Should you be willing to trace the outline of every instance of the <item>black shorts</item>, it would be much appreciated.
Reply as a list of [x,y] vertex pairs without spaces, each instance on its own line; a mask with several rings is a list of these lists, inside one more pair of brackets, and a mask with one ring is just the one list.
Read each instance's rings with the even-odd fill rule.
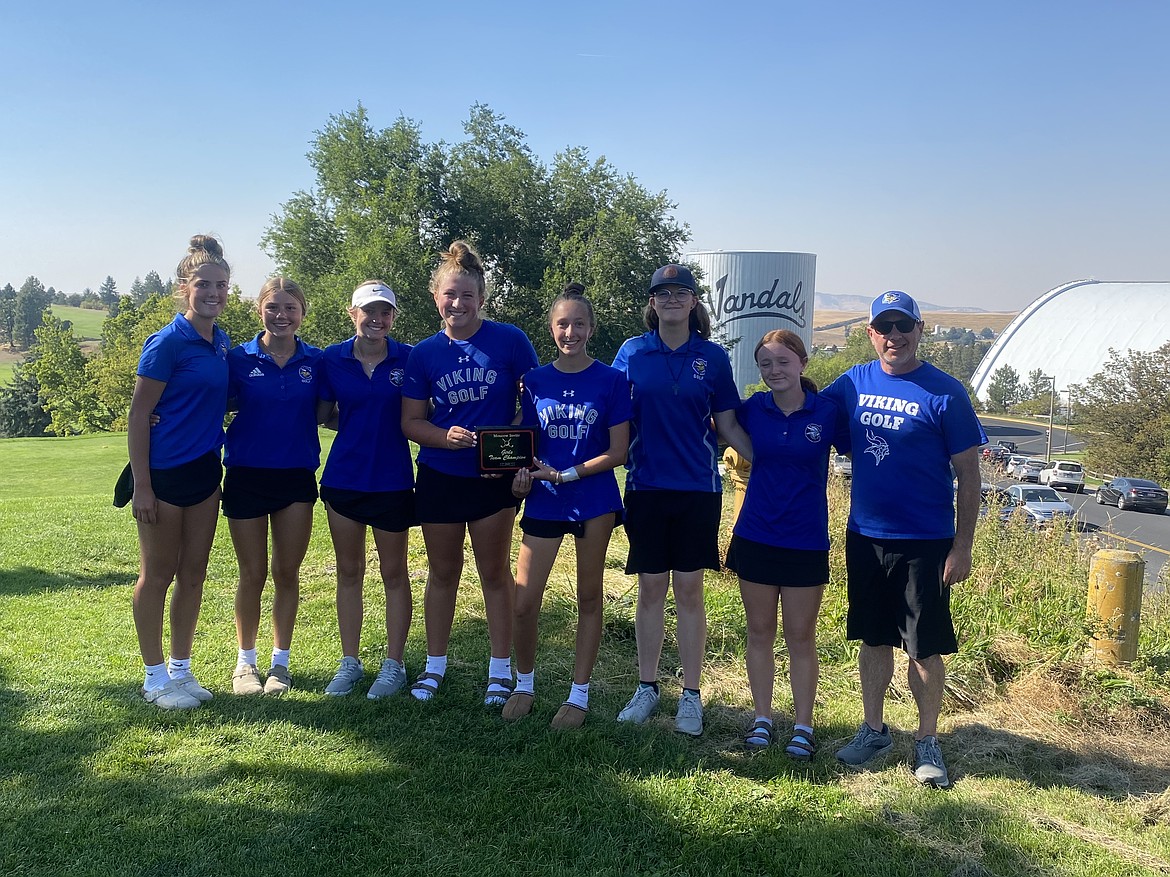
[[[569,521],[537,519],[524,515],[518,524],[523,533],[539,538],[560,538],[566,535],[572,535],[577,538],[584,538],[586,521]],[[608,513],[614,527],[619,526],[621,517],[621,512]]]
[[847,638],[873,646],[901,647],[910,657],[918,659],[957,652],[957,643],[950,612],[950,588],[942,583],[945,561],[953,543],[952,539],[920,540],[897,540],[875,539],[846,530],[846,558],[848,586]]
[[504,509],[518,510],[522,501],[512,495],[512,476],[507,474],[497,478],[465,477],[444,473],[423,464],[418,464],[416,478],[416,504],[418,519],[421,523],[466,523],[486,518]]
[[318,497],[317,485],[314,471],[302,468],[280,469],[235,466],[228,466],[225,471],[222,493],[222,509],[224,516],[230,519],[250,519],[267,516],[283,509],[294,503],[315,503]]
[[[214,494],[219,488],[223,472],[219,452],[209,452],[199,458],[172,468],[150,470],[153,490],[157,500],[179,507],[190,507],[200,504]],[[115,507],[122,508],[132,500],[134,485],[131,467],[128,463],[115,485],[114,498]]]
[[386,532],[403,532],[418,524],[415,512],[415,499],[413,490],[374,492],[356,491],[330,487],[322,485],[320,489],[321,498],[331,510],[344,517]]
[[792,549],[772,546],[733,535],[727,552],[726,567],[744,580],[778,587],[814,587],[826,584],[829,578],[828,551]]
[[689,572],[704,569],[721,569],[718,545],[718,534],[722,513],[722,494],[710,492],[662,490],[626,490],[624,522],[629,544],[629,550],[625,570],[627,574],[658,574],[672,571]]

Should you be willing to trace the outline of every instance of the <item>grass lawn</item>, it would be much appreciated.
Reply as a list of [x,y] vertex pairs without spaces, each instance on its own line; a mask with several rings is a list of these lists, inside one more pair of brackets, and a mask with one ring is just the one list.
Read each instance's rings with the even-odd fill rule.
[[0,361],[0,387],[7,385],[10,381],[17,363],[13,361]]
[[58,305],[51,305],[51,311],[54,316],[63,321],[71,321],[75,338],[79,341],[92,340],[99,340],[101,336],[101,328],[108,315],[106,311],[102,310]]
[[[615,532],[606,573],[605,633],[584,730],[552,732],[547,725],[569,688],[575,618],[570,547],[549,582],[537,666],[537,700],[531,717],[509,724],[481,706],[489,649],[473,566],[457,607],[447,680],[433,704],[322,696],[339,656],[333,600],[333,557],[321,508],[305,564],[292,670],[296,688],[283,699],[232,696],[234,561],[225,525],[217,533],[195,648],[196,673],[216,699],[193,713],[163,714],[140,699],[141,668],[130,611],[138,550],[130,513],[110,506],[111,488],[126,458],[124,434],[0,442],[0,834],[0,875],[274,875],[731,875],[1133,875],[1170,873],[1170,612],[1165,595],[1147,595],[1139,663],[1125,672],[1083,666],[1088,551],[1070,534],[979,525],[973,578],[954,593],[962,651],[951,662],[941,741],[956,783],[949,792],[919,788],[907,767],[915,707],[899,668],[887,717],[897,738],[895,753],[879,770],[854,774],[832,758],[861,721],[855,649],[843,636],[843,489],[833,481],[834,569],[817,633],[823,668],[816,716],[821,749],[811,766],[789,762],[780,746],[749,756],[740,744],[752,716],[743,665],[744,619],[734,578],[709,573],[705,734],[692,740],[671,732],[680,663],[670,633],[662,656],[662,712],[643,728],[613,722],[635,683],[634,579],[623,574],[625,535]],[[421,605],[427,565],[420,535],[412,530],[409,563],[415,594],[414,621],[406,655],[409,676],[420,673],[425,654]],[[384,601],[370,572],[362,650],[369,686],[385,647]],[[777,720],[783,736],[789,708],[785,650],[778,643]],[[272,642],[262,623],[259,649],[265,658]]]

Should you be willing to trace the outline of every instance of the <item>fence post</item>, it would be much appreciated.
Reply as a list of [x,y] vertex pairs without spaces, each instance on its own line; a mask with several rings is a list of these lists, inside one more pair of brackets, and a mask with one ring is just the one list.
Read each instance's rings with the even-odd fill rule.
[[1096,626],[1090,640],[1090,655],[1103,663],[1114,666],[1132,662],[1137,656],[1140,614],[1145,566],[1145,561],[1134,551],[1111,549],[1104,549],[1096,551],[1091,560],[1087,597],[1089,612]]
[[737,520],[745,498],[750,471],[751,463],[738,454],[732,447],[728,446],[723,454],[723,460],[734,489],[732,527]]

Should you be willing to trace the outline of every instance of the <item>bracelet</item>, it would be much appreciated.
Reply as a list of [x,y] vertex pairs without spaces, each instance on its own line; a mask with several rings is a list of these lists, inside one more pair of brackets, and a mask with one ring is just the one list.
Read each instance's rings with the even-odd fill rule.
[[577,472],[577,467],[574,466],[559,473],[560,478],[559,483],[566,483],[575,481],[580,479],[581,475]]

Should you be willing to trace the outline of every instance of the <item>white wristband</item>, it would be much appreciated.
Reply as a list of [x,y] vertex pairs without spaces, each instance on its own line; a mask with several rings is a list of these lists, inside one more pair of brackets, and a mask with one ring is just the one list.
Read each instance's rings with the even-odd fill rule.
[[560,472],[560,483],[566,483],[579,480],[581,476],[578,472],[575,466]]

